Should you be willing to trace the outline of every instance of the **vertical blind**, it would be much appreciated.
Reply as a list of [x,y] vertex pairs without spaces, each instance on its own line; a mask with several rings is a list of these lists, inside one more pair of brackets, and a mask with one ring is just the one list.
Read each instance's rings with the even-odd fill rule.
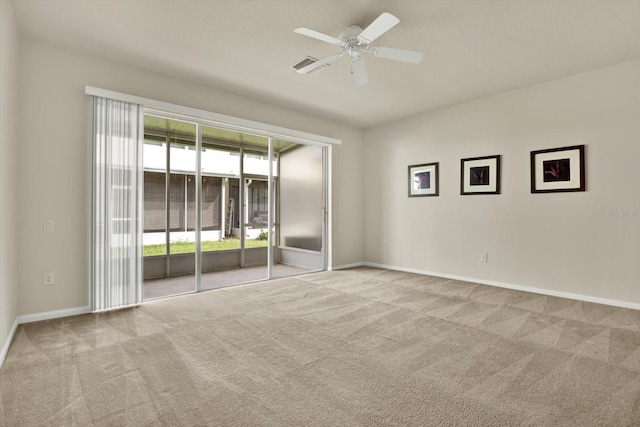
[[142,106],[95,96],[94,101],[93,172],[92,243],[92,311],[99,311],[123,307],[140,303],[142,299],[142,153],[143,135]]

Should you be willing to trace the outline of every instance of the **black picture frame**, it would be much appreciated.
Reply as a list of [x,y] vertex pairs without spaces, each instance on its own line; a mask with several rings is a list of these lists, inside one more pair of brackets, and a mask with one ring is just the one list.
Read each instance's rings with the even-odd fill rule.
[[460,172],[461,176],[460,181],[460,195],[475,195],[500,194],[501,190],[501,155],[487,156],[461,159],[461,163]]
[[431,163],[427,163],[408,166],[408,197],[420,197],[439,196],[439,162],[433,162]]
[[532,151],[530,156],[531,166],[531,193],[574,192],[586,191],[585,145],[574,145],[565,147]]

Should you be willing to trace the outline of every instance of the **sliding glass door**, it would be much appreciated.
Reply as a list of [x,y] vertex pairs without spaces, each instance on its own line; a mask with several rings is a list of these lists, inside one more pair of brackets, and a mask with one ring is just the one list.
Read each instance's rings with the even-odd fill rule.
[[277,140],[267,137],[156,114],[146,114],[145,120],[144,171],[144,298],[149,299],[325,269],[324,247],[326,202],[325,173],[326,147]]

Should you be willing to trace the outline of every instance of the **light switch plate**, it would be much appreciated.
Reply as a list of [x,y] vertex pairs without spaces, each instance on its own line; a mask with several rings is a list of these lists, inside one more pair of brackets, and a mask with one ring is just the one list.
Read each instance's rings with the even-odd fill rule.
[[54,220],[44,220],[43,229],[44,227],[44,232],[45,232],[49,233],[54,232]]

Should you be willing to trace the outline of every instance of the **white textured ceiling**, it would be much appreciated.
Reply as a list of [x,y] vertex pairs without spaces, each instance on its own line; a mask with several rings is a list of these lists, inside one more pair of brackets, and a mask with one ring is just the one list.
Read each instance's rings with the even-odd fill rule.
[[[640,1],[518,0],[511,1],[329,0],[218,0],[196,1],[86,0],[14,0],[16,15],[23,36],[71,47],[97,55],[316,114],[360,127],[367,127],[431,109],[475,99],[640,57]],[[412,65],[366,56],[369,85],[356,87],[349,72],[349,60],[344,57],[316,75],[302,75],[289,68],[306,55],[322,58],[337,51],[334,46],[293,33],[296,27],[307,27],[336,37],[351,24],[365,27],[385,10],[397,16],[401,22],[372,44],[420,51],[426,54],[422,64]]]

